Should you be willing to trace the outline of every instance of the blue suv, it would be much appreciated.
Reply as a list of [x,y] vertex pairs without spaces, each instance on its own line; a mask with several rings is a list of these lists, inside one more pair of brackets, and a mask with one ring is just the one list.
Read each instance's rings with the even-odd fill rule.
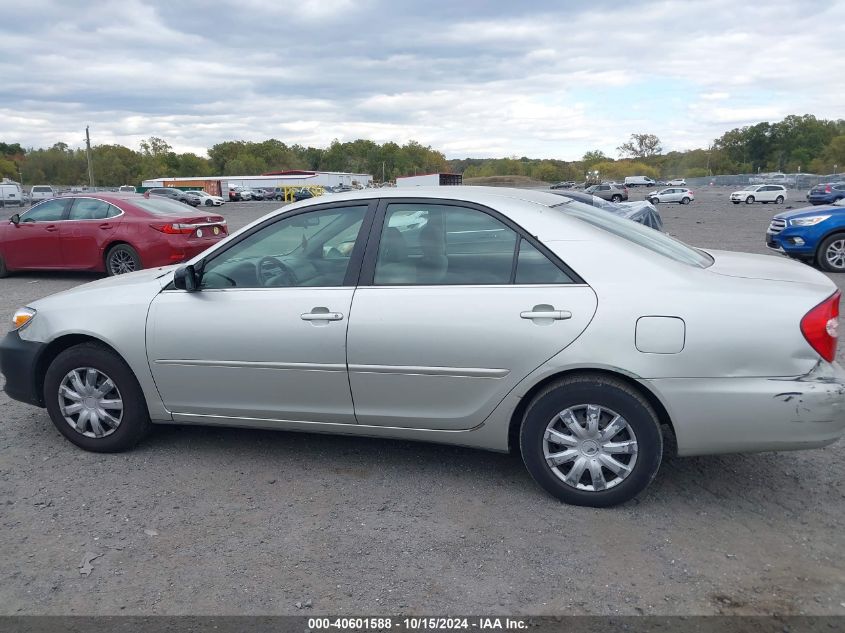
[[836,203],[829,205],[807,207],[780,213],[774,216],[766,232],[766,243],[768,247],[794,258],[816,265],[829,272],[845,272],[845,199],[839,199]]
[[833,183],[823,183],[815,186],[807,193],[807,199],[812,205],[832,204],[841,199],[845,199],[845,182],[837,182]]

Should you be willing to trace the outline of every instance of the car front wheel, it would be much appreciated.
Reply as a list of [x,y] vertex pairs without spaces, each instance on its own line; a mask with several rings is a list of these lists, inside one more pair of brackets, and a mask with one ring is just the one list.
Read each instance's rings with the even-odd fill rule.
[[622,196],[620,195],[613,195],[611,201],[617,203],[622,201]]
[[816,259],[819,266],[824,270],[831,272],[845,272],[845,234],[840,233],[827,237],[821,244],[818,249]]
[[48,412],[55,426],[71,442],[83,449],[96,452],[117,452],[131,448],[149,431],[151,424],[142,391],[131,369],[116,353],[98,343],[83,343],[61,352],[49,366],[44,379],[44,397]]
[[755,198],[752,196],[748,196],[745,201],[747,205],[748,204],[752,204],[755,202]]
[[651,198],[650,201],[653,204],[659,204],[659,199],[655,197],[656,198]]
[[549,493],[568,504],[596,507],[612,506],[632,499],[646,488],[656,474],[661,461],[663,445],[657,416],[648,402],[624,381],[600,375],[579,375],[566,378],[548,387],[537,396],[527,410],[520,432],[520,447],[524,463],[535,481]]

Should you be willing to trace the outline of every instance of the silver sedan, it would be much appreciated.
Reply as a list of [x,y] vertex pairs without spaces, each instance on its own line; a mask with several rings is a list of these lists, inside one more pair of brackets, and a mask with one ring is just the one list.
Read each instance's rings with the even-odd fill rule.
[[646,487],[658,471],[666,437],[681,455],[814,448],[836,441],[845,426],[845,374],[834,361],[840,295],[829,278],[802,264],[773,257],[693,248],[650,228],[547,192],[465,187],[352,192],[303,201],[258,220],[182,266],[148,270],[95,282],[32,303],[14,314],[14,328],[0,344],[0,364],[10,397],[46,408],[54,424],[73,444],[94,452],[130,449],[154,424],[217,425],[411,439],[521,453],[528,471],[547,492],[568,503],[604,507],[631,499]]

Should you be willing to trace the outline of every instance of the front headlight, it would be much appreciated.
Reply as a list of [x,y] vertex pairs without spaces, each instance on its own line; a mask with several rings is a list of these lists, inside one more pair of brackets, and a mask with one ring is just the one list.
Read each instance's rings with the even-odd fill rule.
[[801,218],[798,218],[790,220],[790,226],[814,226],[828,219],[831,215],[819,215],[817,216],[813,216]]
[[25,307],[17,310],[12,317],[13,325],[13,330],[17,330],[28,324],[36,315],[36,310]]

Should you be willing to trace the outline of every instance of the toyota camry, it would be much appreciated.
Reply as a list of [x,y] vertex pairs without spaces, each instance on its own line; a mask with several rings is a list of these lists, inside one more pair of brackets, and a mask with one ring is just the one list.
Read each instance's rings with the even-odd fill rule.
[[682,455],[819,448],[837,440],[845,428],[845,376],[835,361],[840,293],[826,276],[800,263],[775,257],[694,248],[650,228],[549,192],[467,187],[369,190],[310,199],[278,210],[227,237],[182,265],[147,270],[98,281],[30,303],[14,313],[13,329],[0,344],[0,364],[10,397],[46,409],[54,425],[69,441],[89,451],[110,452],[131,448],[156,424],[215,425],[412,439],[520,453],[531,476],[550,494],[574,505],[607,506],[630,500],[647,486],[659,469],[666,439]]

